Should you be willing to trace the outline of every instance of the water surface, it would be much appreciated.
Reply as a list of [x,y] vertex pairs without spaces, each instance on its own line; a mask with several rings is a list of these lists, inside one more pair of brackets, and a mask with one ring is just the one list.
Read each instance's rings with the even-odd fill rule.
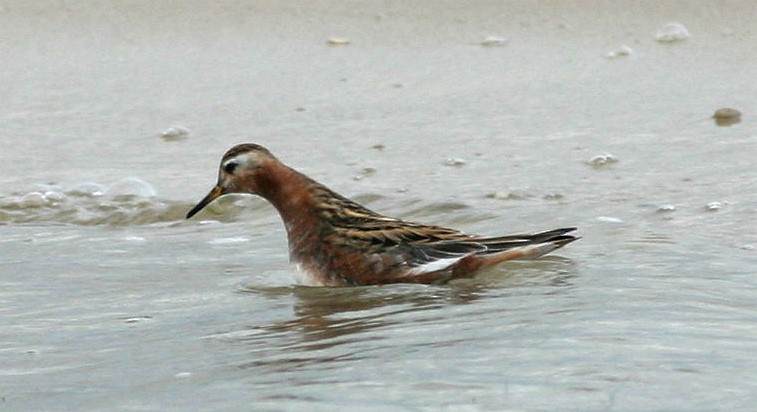
[[[757,401],[756,233],[753,225],[757,216],[754,30],[755,10],[748,1],[716,5],[705,2],[548,4],[542,7],[516,2],[353,3],[159,3],[98,5],[18,1],[0,7],[0,88],[2,161],[0,169],[0,409],[7,410],[580,410],[749,410]],[[284,161],[371,208],[390,215],[490,235],[578,226],[584,238],[545,260],[505,264],[474,279],[441,286],[409,285],[351,288],[296,287],[294,270],[287,262],[285,232],[274,209],[255,197],[228,197],[188,222],[182,217],[213,185],[220,155],[234,144],[247,141],[263,144]],[[685,24],[691,37],[675,43],[657,43],[654,33],[670,21]],[[710,116],[721,107],[734,107],[744,113],[739,123],[719,127]],[[508,39],[502,46],[481,46],[489,35]],[[329,38],[347,38],[348,45],[328,45]],[[631,55],[607,58],[626,45]]]

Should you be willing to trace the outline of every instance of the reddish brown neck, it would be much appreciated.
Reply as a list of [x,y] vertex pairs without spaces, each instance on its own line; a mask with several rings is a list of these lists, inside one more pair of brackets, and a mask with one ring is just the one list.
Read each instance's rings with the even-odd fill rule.
[[284,223],[288,233],[290,249],[293,258],[299,259],[303,253],[309,253],[304,250],[304,245],[313,244],[312,238],[319,233],[321,223],[315,213],[314,200],[309,190],[312,181],[300,173],[275,160],[271,160],[264,165],[262,170],[256,175],[256,184],[258,194],[269,201],[278,211]]

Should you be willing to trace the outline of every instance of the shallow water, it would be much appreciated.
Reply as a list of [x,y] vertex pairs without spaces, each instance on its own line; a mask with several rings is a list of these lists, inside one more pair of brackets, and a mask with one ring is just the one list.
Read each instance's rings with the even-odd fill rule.
[[[757,14],[750,2],[710,3],[552,4],[538,9],[525,3],[436,2],[410,7],[402,3],[170,3],[99,6],[39,1],[0,5],[0,111],[3,160],[0,164],[0,404],[2,410],[521,410],[749,410],[757,401],[757,277],[757,186],[755,182],[757,75],[752,24]],[[213,185],[220,154],[243,140],[264,144],[284,161],[375,210],[395,216],[491,235],[577,225],[583,238],[545,260],[505,264],[474,279],[441,286],[407,285],[337,289],[296,287],[294,270],[287,262],[285,234],[276,212],[258,198],[226,197],[188,222],[182,217]],[[674,43],[657,42],[654,34],[668,22],[684,23],[691,37]],[[718,126],[710,116],[723,106],[739,109],[744,118],[728,127]],[[329,38],[347,38],[348,45],[327,45]],[[507,39],[491,47],[480,44],[489,38]]]

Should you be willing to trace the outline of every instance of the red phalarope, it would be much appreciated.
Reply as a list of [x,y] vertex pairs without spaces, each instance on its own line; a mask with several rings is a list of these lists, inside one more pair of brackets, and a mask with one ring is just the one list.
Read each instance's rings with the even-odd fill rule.
[[409,222],[384,216],[342,196],[282,163],[265,148],[256,144],[240,144],[228,150],[222,158],[217,185],[186,215],[189,219],[218,197],[232,193],[247,193],[261,196],[270,202],[278,211],[284,222],[288,236],[290,259],[306,272],[309,284],[325,286],[346,286],[397,283],[443,283],[452,279],[471,277],[478,271],[509,260],[537,258],[578,239],[569,233],[577,229],[572,227],[556,229],[537,233],[487,237],[466,234],[454,229]]

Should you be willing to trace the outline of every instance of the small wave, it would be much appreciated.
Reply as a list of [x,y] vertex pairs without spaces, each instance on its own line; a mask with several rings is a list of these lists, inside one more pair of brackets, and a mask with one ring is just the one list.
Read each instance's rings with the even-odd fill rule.
[[[56,185],[37,185],[31,190],[0,197],[0,224],[34,224],[47,223],[91,226],[96,225],[123,226],[150,224],[183,220],[187,212],[194,204],[164,200],[157,197],[154,187],[146,181],[133,177],[129,177],[107,185],[91,182],[84,182],[65,189]],[[238,199],[224,199],[219,206],[212,207],[210,213],[220,208],[225,210],[218,214],[218,220],[231,221],[239,217],[243,209],[238,203],[245,201]]]

